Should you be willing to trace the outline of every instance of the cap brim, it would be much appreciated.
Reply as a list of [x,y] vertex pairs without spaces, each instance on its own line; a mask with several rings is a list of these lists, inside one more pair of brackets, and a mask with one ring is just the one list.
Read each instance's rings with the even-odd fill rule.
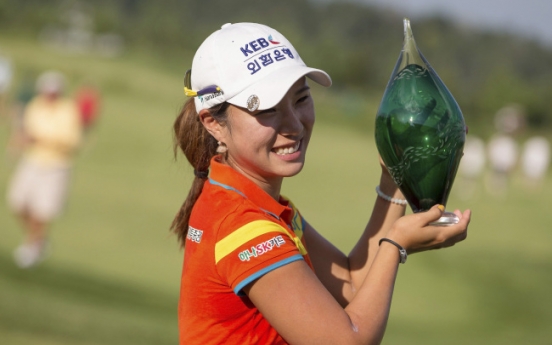
[[247,102],[250,97],[254,95],[258,96],[259,104],[258,110],[264,110],[269,109],[277,105],[296,81],[305,76],[319,84],[326,87],[331,86],[332,82],[330,76],[325,72],[321,70],[304,66],[293,66],[280,69],[273,72],[254,84],[248,87],[227,101],[232,104],[247,109]]

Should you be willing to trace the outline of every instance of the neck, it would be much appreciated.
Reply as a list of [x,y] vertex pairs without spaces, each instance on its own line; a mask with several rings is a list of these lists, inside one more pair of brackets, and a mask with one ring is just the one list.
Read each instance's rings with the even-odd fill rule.
[[283,180],[283,177],[277,177],[270,179],[260,178],[256,176],[253,176],[242,170],[237,170],[241,173],[248,178],[268,194],[277,201],[279,201],[281,188]]
[[[258,184],[264,191],[268,193],[271,197],[277,201],[279,201],[281,188],[282,180],[282,178],[279,178],[279,181],[276,183],[265,183],[264,186]],[[257,183],[256,181],[253,182]]]
[[249,179],[277,201],[279,201],[281,188],[283,180],[283,177],[277,176],[279,177],[265,178],[252,174],[251,174],[243,169],[238,165],[228,160],[225,160],[226,164],[230,165],[233,169],[237,171]]

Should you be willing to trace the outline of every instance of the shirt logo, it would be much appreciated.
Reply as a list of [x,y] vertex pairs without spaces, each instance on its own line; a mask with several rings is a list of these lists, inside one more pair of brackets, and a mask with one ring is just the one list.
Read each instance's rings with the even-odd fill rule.
[[239,259],[242,261],[250,261],[251,258],[255,258],[264,254],[270,251],[275,247],[279,247],[285,243],[285,241],[281,235],[278,235],[268,240],[254,246],[252,246],[250,250],[248,249],[243,251],[238,254]]
[[191,241],[196,243],[200,243],[202,237],[203,231],[196,229],[190,226],[189,226],[187,235],[187,239]]

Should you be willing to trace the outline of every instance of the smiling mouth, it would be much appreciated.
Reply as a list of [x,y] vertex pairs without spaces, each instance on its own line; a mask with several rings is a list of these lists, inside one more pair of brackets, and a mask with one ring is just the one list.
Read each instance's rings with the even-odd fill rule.
[[292,146],[282,147],[277,148],[272,151],[278,155],[286,155],[295,153],[299,148],[301,143],[301,141],[298,141],[297,143]]

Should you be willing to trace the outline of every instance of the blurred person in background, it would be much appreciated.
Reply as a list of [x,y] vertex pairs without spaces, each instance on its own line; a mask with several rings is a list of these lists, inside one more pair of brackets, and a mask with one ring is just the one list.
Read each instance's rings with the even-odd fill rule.
[[547,138],[540,136],[535,136],[530,138],[524,143],[521,156],[521,165],[526,184],[528,187],[536,190],[543,182],[549,167],[550,161],[550,144]]
[[32,267],[44,259],[48,251],[48,228],[51,222],[61,214],[66,201],[73,157],[81,142],[82,128],[78,109],[74,101],[63,97],[65,77],[57,71],[47,71],[40,75],[36,82],[37,96],[32,99],[25,108],[23,118],[23,129],[25,137],[25,148],[8,189],[8,205],[20,220],[24,230],[24,238],[22,244],[14,251],[14,258],[17,265],[22,268]]
[[458,186],[457,190],[460,197],[467,200],[472,198],[476,193],[478,185],[478,181],[484,172],[486,161],[485,144],[483,140],[474,136],[466,136],[466,139],[463,152],[464,153],[461,160],[458,171]]
[[6,103],[7,93],[9,89],[11,83],[12,77],[12,68],[10,60],[6,57],[0,55],[0,118],[6,118]]
[[519,152],[519,145],[516,140],[515,136],[524,127],[524,115],[523,108],[519,105],[513,104],[501,108],[495,115],[495,121],[494,121],[496,132],[490,139],[487,145],[487,151],[490,167],[490,171],[485,180],[486,190],[493,196],[501,197],[506,196],[512,174],[518,164]]
[[[436,205],[426,212],[405,216],[406,200],[383,165],[372,216],[356,245],[349,255],[344,254],[320,235],[306,220],[291,201],[280,194],[284,178],[298,174],[302,169],[315,118],[314,105],[307,79],[327,87],[331,85],[331,78],[323,71],[306,66],[293,46],[278,31],[260,24],[240,23],[225,25],[206,39],[196,52],[191,69],[185,75],[185,93],[189,97],[174,124],[176,142],[194,169],[195,178],[185,201],[173,221],[172,228],[185,248],[178,313],[181,344],[379,344],[382,340],[389,315],[392,295],[399,264],[406,262],[407,254],[454,245],[466,237],[471,211],[454,211],[460,218],[459,224],[443,227],[428,225],[442,216],[444,206]],[[328,202],[336,202],[337,196],[327,195]]]

